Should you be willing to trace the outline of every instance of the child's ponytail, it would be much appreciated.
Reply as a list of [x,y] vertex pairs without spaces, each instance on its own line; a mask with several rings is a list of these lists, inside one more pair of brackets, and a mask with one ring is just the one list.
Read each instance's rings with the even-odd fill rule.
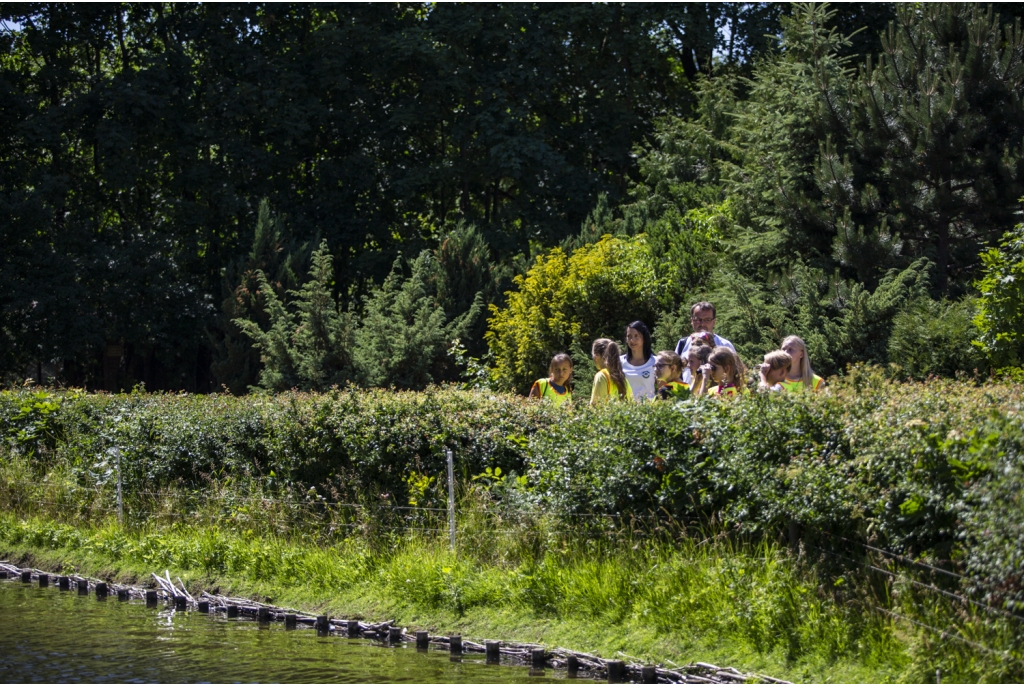
[[626,396],[626,379],[622,369],[619,347],[615,342],[609,339],[602,338],[594,341],[592,348],[592,354],[601,358],[612,382],[616,387],[622,397]]

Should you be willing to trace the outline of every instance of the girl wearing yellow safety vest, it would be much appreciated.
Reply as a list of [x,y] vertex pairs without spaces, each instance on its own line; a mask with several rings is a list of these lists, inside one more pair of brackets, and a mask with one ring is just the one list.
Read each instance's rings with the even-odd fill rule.
[[592,348],[592,355],[595,366],[598,370],[594,378],[591,400],[591,405],[602,403],[611,398],[622,400],[632,399],[632,391],[624,375],[621,364],[620,351],[616,343],[609,339],[602,338],[594,341]]
[[549,377],[538,379],[533,385],[528,396],[559,405],[571,401],[571,392],[567,385],[573,370],[572,358],[566,353],[562,352],[555,355],[549,363]]
[[701,380],[696,394],[707,394],[713,396],[735,396],[744,390],[743,380],[745,375],[745,369],[737,354],[729,348],[723,346],[719,346],[714,348],[708,359],[708,363],[701,367]]
[[784,390],[795,392],[811,391],[817,393],[824,385],[823,379],[819,376],[815,375],[811,366],[804,341],[796,336],[790,336],[784,339],[781,348],[792,357],[792,365],[786,378],[779,383]]
[[656,392],[656,398],[667,400],[682,400],[691,396],[689,385],[682,380],[683,363],[679,355],[672,351],[662,351],[657,354],[654,368],[657,376],[658,388]]

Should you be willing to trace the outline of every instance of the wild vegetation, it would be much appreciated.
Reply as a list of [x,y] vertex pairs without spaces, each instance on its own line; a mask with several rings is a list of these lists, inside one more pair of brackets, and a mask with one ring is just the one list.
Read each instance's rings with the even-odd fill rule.
[[[823,678],[832,667],[859,679],[918,678],[937,667],[970,679],[1019,678],[1023,567],[1018,556],[1024,445],[1020,387],[1012,382],[893,382],[878,370],[862,369],[836,382],[827,396],[753,396],[732,402],[693,401],[558,411],[516,397],[440,388],[404,393],[350,389],[318,394],[190,395],[5,392],[0,397],[4,450],[1,484],[5,515],[0,538],[9,550],[51,550],[116,566],[173,565],[199,574],[286,588],[312,583],[308,602],[337,587],[342,597],[358,597],[376,579],[366,610],[388,608],[432,617],[504,611],[562,622],[584,614],[618,626],[641,625],[655,632],[685,622],[669,642],[722,655],[711,646],[725,639],[746,664]],[[458,469],[458,549],[447,552],[445,449],[452,449]],[[115,524],[118,472],[123,493],[124,525]],[[691,613],[714,618],[692,626],[681,618]],[[406,579],[417,588],[386,599]],[[666,645],[651,637],[649,652],[665,654]],[[942,639],[911,620],[953,635]],[[313,580],[297,581],[312,564]]]

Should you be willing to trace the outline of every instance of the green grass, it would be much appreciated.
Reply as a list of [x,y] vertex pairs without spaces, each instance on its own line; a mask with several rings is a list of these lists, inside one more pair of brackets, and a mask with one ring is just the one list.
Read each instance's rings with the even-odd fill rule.
[[[867,589],[821,582],[812,567],[773,543],[742,544],[723,537],[697,538],[678,533],[672,538],[638,540],[628,535],[581,537],[545,529],[540,523],[515,535],[497,535],[467,515],[457,550],[448,550],[447,540],[414,533],[371,540],[356,536],[327,546],[263,533],[196,524],[128,529],[115,523],[70,525],[45,517],[24,518],[0,513],[0,550],[10,559],[28,559],[48,568],[145,581],[151,571],[169,569],[196,589],[210,588],[331,615],[397,619],[402,624],[439,632],[460,631],[468,637],[530,641],[596,652],[608,657],[622,653],[641,660],[680,664],[704,660],[798,681],[930,681],[941,667],[946,681],[1005,681],[1021,679],[1021,664],[978,652],[866,609],[872,598]],[[1016,639],[1011,626],[988,623],[960,608],[955,617],[943,605],[901,590],[898,583],[886,599],[890,608],[943,627],[955,618],[977,641],[1006,645]]]

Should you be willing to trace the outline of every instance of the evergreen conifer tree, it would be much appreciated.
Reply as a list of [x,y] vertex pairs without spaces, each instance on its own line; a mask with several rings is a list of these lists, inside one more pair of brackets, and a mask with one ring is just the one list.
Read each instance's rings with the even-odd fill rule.
[[278,295],[261,269],[255,272],[260,297],[264,300],[270,329],[264,331],[254,320],[241,318],[233,320],[253,341],[254,347],[259,350],[263,365],[258,384],[269,389],[281,390],[293,387],[311,390],[323,390],[350,380],[353,374],[351,354],[353,329],[353,316],[336,302],[332,291],[334,280],[332,257],[324,240],[313,254],[309,281],[298,290],[287,291],[293,298],[294,313]]
[[431,251],[423,250],[411,264],[410,275],[402,279],[402,258],[396,259],[391,272],[380,287],[364,298],[364,309],[361,325],[355,334],[355,362],[360,382],[369,386],[394,386],[400,388],[419,389],[439,379],[435,376],[446,361],[448,347],[455,338],[462,338],[475,322],[483,307],[481,294],[477,292],[467,311],[450,320],[430,283],[435,278],[437,265]]
[[828,110],[835,147],[824,145],[817,177],[836,222],[835,255],[865,281],[866,272],[887,266],[878,258],[903,242],[903,264],[920,255],[935,262],[935,287],[940,294],[967,286],[981,248],[1010,228],[1024,185],[1024,38],[1018,23],[1002,24],[993,9],[969,4],[938,3],[898,6],[897,17],[882,39],[883,51],[877,61],[869,58],[861,72],[848,108],[819,80],[823,96],[835,105]]
[[[251,249],[246,256],[229,264],[222,279],[223,298],[220,311],[208,337],[214,349],[214,357],[211,367],[217,382],[234,394],[243,394],[249,386],[258,384],[260,369],[260,355],[249,336],[243,333],[234,321],[239,318],[253,320],[264,332],[270,328],[270,320],[260,293],[272,292],[278,298],[299,285],[299,268],[309,257],[310,243],[299,244],[285,237],[284,219],[273,212],[268,201],[265,197],[259,204]],[[269,275],[264,286],[257,279],[257,270]]]

